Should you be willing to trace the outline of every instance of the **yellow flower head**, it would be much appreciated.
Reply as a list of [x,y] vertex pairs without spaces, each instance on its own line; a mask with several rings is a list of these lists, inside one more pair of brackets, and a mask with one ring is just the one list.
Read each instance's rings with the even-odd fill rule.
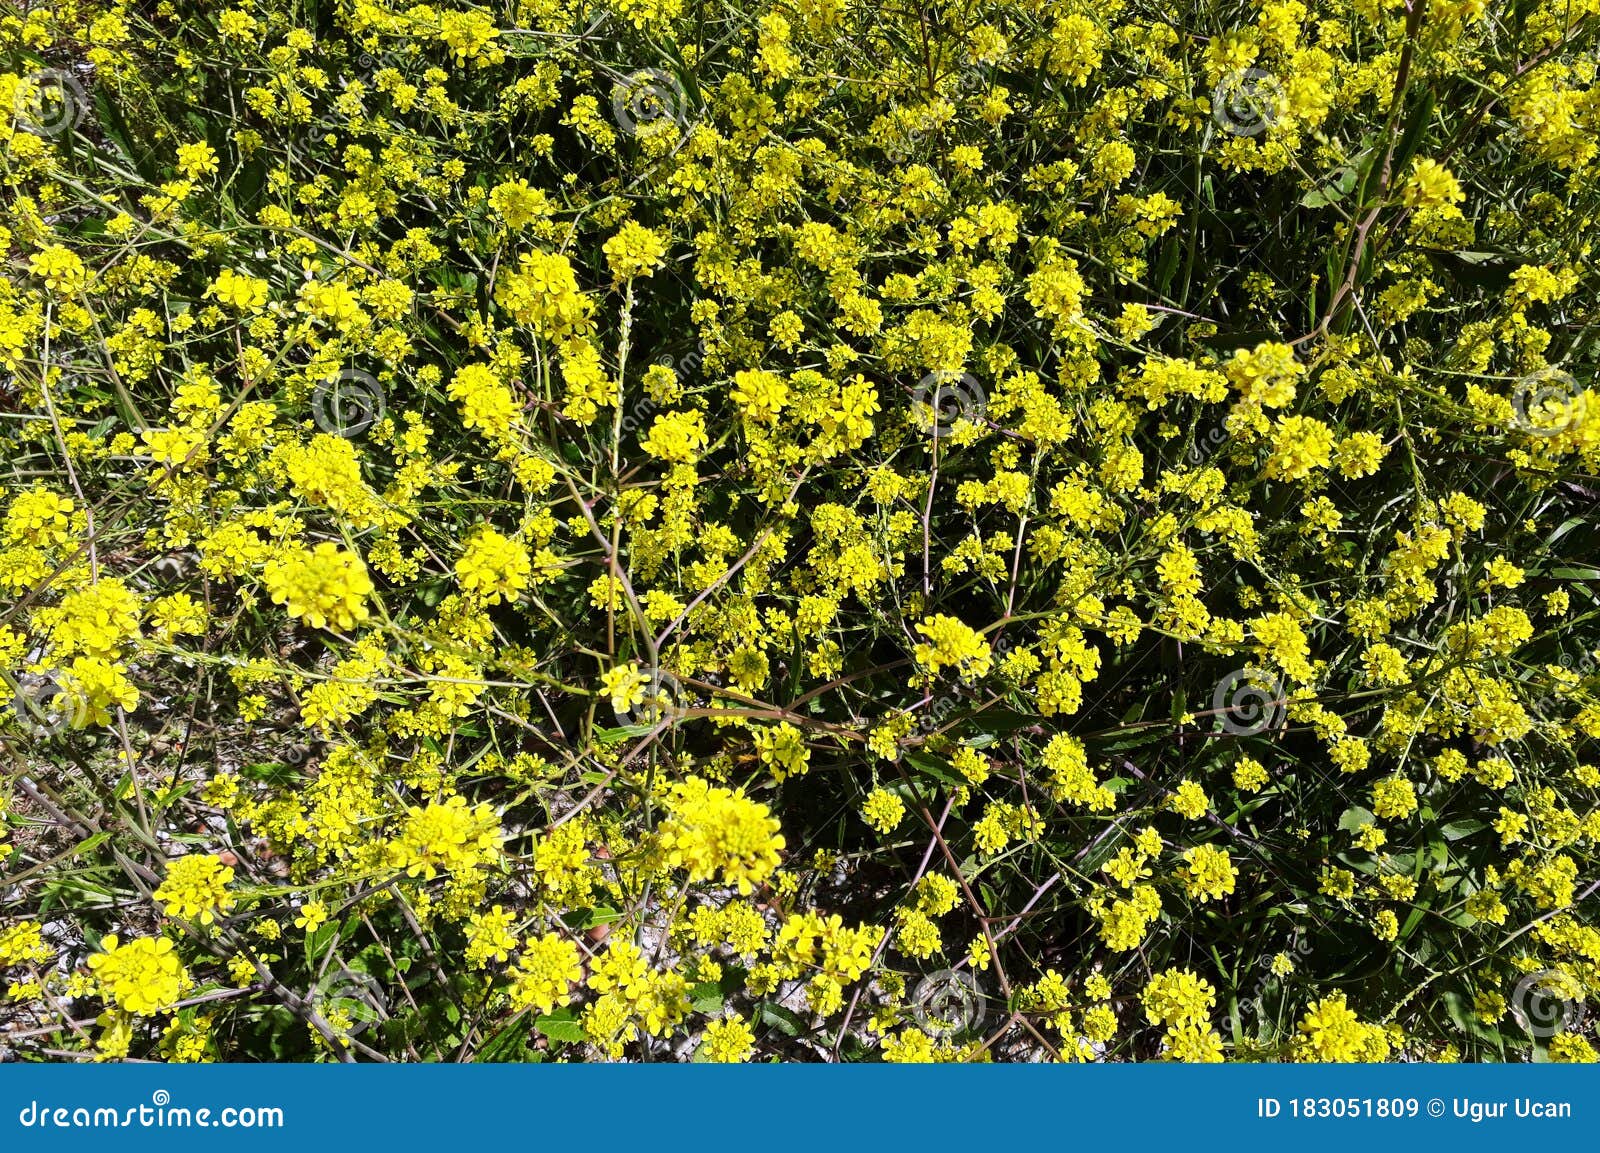
[[741,893],[749,894],[755,885],[763,884],[778,866],[785,840],[779,833],[779,822],[770,816],[768,807],[746,797],[742,789],[729,790],[693,776],[673,787],[667,802],[669,817],[659,832],[669,864],[687,869],[691,881],[719,877],[725,883],[736,885]]
[[169,916],[198,920],[203,924],[211,924],[217,912],[225,912],[235,904],[235,896],[226,890],[234,875],[233,868],[223,865],[218,857],[201,854],[190,854],[169,861],[166,878],[153,894]]
[[137,1015],[152,1015],[172,1007],[189,983],[188,975],[175,952],[173,942],[165,938],[137,938],[123,944],[114,933],[101,939],[101,952],[90,956],[88,964],[101,989],[122,1009]]
[[331,542],[323,542],[310,549],[296,549],[269,562],[262,575],[272,601],[286,606],[290,616],[306,620],[312,627],[348,630],[370,616],[366,601],[374,587],[359,556],[341,549]]

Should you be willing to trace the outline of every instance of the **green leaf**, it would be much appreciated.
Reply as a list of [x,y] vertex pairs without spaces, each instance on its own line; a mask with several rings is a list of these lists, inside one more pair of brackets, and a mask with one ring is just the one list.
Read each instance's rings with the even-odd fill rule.
[[760,1018],[763,1023],[790,1037],[796,1037],[807,1028],[805,1021],[792,1011],[771,1002],[763,1002],[760,1011]]
[[1421,146],[1427,130],[1430,126],[1436,103],[1435,93],[1429,88],[1409,115],[1399,144],[1395,154],[1392,181],[1396,181],[1405,173]]
[[1442,826],[1441,831],[1445,839],[1453,842],[1462,839],[1487,827],[1487,823],[1481,820],[1468,818],[1449,822]]
[[573,910],[563,915],[562,919],[570,928],[580,931],[591,929],[598,926],[612,924],[622,919],[623,914],[614,908],[600,906],[592,908],[581,908]]
[[659,726],[652,724],[638,724],[612,728],[597,728],[593,731],[595,739],[602,744],[609,745],[623,740],[647,736],[656,731]]
[[306,955],[315,968],[338,936],[340,926],[337,922],[329,921],[319,926],[314,932],[306,935],[305,942]]
[[1341,200],[1353,190],[1359,178],[1359,174],[1353,166],[1343,166],[1332,173],[1329,178],[1307,193],[1300,200],[1301,206],[1309,208],[1320,208],[1336,203]]
[[957,787],[966,783],[964,778],[942,759],[918,752],[907,752],[904,757],[906,762],[927,775],[942,783]]
[[586,1034],[574,1010],[567,1007],[553,1013],[539,1016],[534,1020],[534,1027],[552,1041],[571,1043],[583,1042],[586,1038]]
[[1376,822],[1376,816],[1370,811],[1357,805],[1346,809],[1341,816],[1338,826],[1341,831],[1352,832],[1358,831],[1363,827]]
[[703,982],[692,987],[688,994],[692,1010],[697,1013],[708,1015],[714,1015],[720,1012],[725,1004],[725,995],[719,982]]
[[479,1062],[512,1063],[537,1062],[543,1060],[543,1054],[529,1046],[527,1032],[523,1029],[514,1027],[504,1029],[497,1033],[480,1049],[474,1054],[474,1059]]
[[1171,739],[1168,732],[1160,727],[1154,727],[1148,731],[1137,736],[1125,738],[1104,744],[1094,743],[1093,748],[1096,753],[1102,755],[1125,751],[1146,746]]
[[246,764],[240,768],[240,775],[249,780],[276,788],[281,788],[290,786],[301,779],[301,775],[294,766],[278,762],[257,762]]
[[109,839],[111,834],[103,832],[93,834],[75,846],[71,853],[72,856],[82,855],[90,852]]

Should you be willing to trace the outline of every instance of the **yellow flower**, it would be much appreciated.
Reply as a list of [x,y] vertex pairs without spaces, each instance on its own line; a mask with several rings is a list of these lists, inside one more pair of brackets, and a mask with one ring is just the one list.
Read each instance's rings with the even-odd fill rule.
[[690,881],[707,880],[718,875],[724,883],[735,885],[745,895],[767,880],[779,865],[779,853],[785,846],[778,821],[770,817],[768,807],[747,798],[742,789],[734,790],[712,785],[699,777],[691,776],[671,789],[667,803],[669,817],[659,832],[669,864],[687,869]]
[[1372,792],[1372,811],[1378,817],[1384,819],[1397,819],[1407,817],[1416,811],[1418,805],[1413,784],[1403,777],[1393,777],[1373,783]]
[[1418,161],[1402,186],[1402,201],[1410,207],[1435,207],[1459,203],[1466,198],[1459,182],[1449,169],[1431,159],[1423,159]]
[[518,943],[516,935],[511,931],[516,917],[497,903],[491,909],[474,913],[468,921],[466,959],[474,968],[485,968],[491,960],[505,962]]
[[169,861],[166,878],[153,894],[169,916],[198,919],[201,924],[211,924],[217,912],[225,912],[235,904],[235,896],[226,889],[235,876],[233,868],[223,865],[218,857],[202,854],[190,854]]
[[74,499],[55,493],[37,484],[32,489],[19,492],[13,500],[0,527],[0,537],[7,545],[24,544],[42,547],[53,547],[66,544],[70,538],[69,528],[75,507]]
[[446,801],[408,807],[400,832],[390,846],[389,856],[392,864],[409,875],[432,879],[442,869],[458,872],[470,871],[492,860],[498,851],[502,836],[499,820],[489,805],[483,803],[471,808],[465,798],[455,794]]
[[188,975],[174,951],[173,941],[163,938],[136,938],[123,945],[114,933],[101,939],[101,952],[89,956],[88,964],[100,986],[120,1008],[137,1015],[151,1015],[171,1008],[181,996],[189,981]]
[[267,281],[242,274],[230,269],[224,269],[207,290],[207,295],[239,313],[252,311],[264,305],[268,298],[269,285]]
[[138,705],[139,693],[127,676],[128,669],[123,663],[109,661],[97,655],[76,658],[58,673],[58,679],[63,691],[59,700],[53,699],[46,704],[51,711],[62,710],[73,729],[108,724],[112,707],[131,712]]
[[1141,1001],[1151,1024],[1181,1025],[1186,1024],[1205,1025],[1215,1002],[1215,991],[1211,984],[1188,969],[1171,968],[1153,976],[1143,992]]
[[985,676],[990,669],[992,657],[990,645],[977,632],[954,617],[938,614],[917,624],[916,631],[927,639],[927,643],[916,645],[915,656],[917,663],[934,675],[945,667],[953,667],[964,676],[974,678]]
[[1346,1004],[1346,995],[1341,992],[1324,998],[1308,1008],[1298,1027],[1299,1034],[1295,1047],[1296,1060],[1337,1063],[1342,1062],[1380,1061],[1388,1055],[1390,1046],[1382,1028],[1362,1023]]
[[325,903],[319,900],[312,900],[304,904],[294,919],[295,926],[303,929],[309,934],[313,933],[328,920],[328,911]]
[[440,30],[437,37],[448,46],[455,61],[459,63],[471,62],[480,67],[498,62],[505,54],[489,47],[499,33],[491,18],[484,13],[469,11],[446,11],[440,15]]
[[775,726],[759,729],[755,735],[755,743],[761,762],[769,768],[776,780],[781,781],[787,777],[804,775],[810,767],[810,751],[799,729],[788,722],[781,722]]
[[218,158],[216,153],[207,142],[201,141],[179,146],[177,153],[177,168],[185,176],[191,179],[196,179],[217,172]]
[[64,296],[74,296],[83,292],[88,286],[88,272],[79,257],[63,245],[49,245],[30,259],[30,270],[43,281],[46,288]]
[[743,412],[747,419],[768,424],[776,422],[788,398],[788,386],[780,376],[770,372],[755,370],[741,370],[735,374],[731,397]]
[[520,179],[500,183],[491,191],[489,199],[492,206],[513,230],[550,215],[551,207],[544,192],[531,187],[526,180]]
[[702,412],[671,412],[656,417],[648,436],[641,441],[641,448],[662,461],[693,464],[708,442]]
[[497,604],[503,599],[513,602],[527,586],[532,567],[526,547],[486,526],[474,535],[455,567],[456,574],[466,592],[488,604]]
[[1177,871],[1190,897],[1202,903],[1217,899],[1234,891],[1237,874],[1226,851],[1211,845],[1200,845],[1184,852],[1185,864]]
[[624,224],[618,233],[605,242],[602,248],[614,276],[619,282],[649,276],[662,264],[667,247],[661,235],[630,220]]
[[735,1013],[709,1022],[704,1034],[700,1051],[706,1060],[717,1063],[738,1063],[748,1060],[755,1043],[755,1036],[744,1018]]
[[523,952],[511,974],[511,1003],[514,1010],[532,1009],[544,1015],[572,1000],[572,987],[582,979],[582,967],[577,947],[570,941],[554,933],[549,933],[537,938],[529,938],[524,944]]
[[1168,806],[1187,819],[1198,820],[1210,809],[1211,803],[1201,786],[1194,781],[1183,780],[1175,791],[1168,799]]
[[905,813],[905,805],[898,796],[882,788],[872,790],[861,809],[862,818],[868,825],[884,835],[891,833],[903,820]]
[[272,600],[287,607],[290,616],[305,620],[314,627],[348,630],[369,617],[366,599],[374,589],[365,566],[357,554],[344,551],[331,542],[323,542],[310,549],[295,549],[269,562],[264,569],[263,578]]
[[462,405],[464,420],[468,427],[479,430],[492,439],[503,435],[511,429],[519,409],[510,390],[500,381],[489,367],[481,365],[469,365],[459,370],[448,385],[448,395]]
[[1268,475],[1289,480],[1300,480],[1315,470],[1329,467],[1334,444],[1332,431],[1321,421],[1311,417],[1292,415],[1282,417],[1274,428],[1272,444],[1272,456],[1268,463]]

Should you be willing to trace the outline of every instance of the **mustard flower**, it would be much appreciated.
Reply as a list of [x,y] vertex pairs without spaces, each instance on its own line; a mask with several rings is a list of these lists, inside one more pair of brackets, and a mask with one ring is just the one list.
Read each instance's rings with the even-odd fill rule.
[[673,787],[667,802],[669,816],[660,833],[669,864],[687,869],[690,880],[704,880],[716,876],[747,894],[770,878],[777,866],[786,841],[779,833],[779,821],[770,817],[768,807],[747,798],[742,789],[730,790],[692,776]]
[[225,912],[235,905],[236,898],[227,888],[234,878],[234,868],[222,864],[219,858],[204,854],[190,854],[169,861],[166,878],[153,894],[169,916],[196,919],[202,924],[211,924],[218,912]]
[[264,582],[273,601],[285,605],[290,616],[306,620],[312,627],[348,630],[369,617],[366,600],[374,588],[360,557],[329,542],[323,542],[310,549],[293,549],[270,561],[263,571]]
[[130,1013],[147,1016],[171,1009],[189,983],[188,975],[174,951],[173,941],[163,938],[136,938],[123,944],[115,933],[102,938],[100,952],[90,955],[88,964],[99,985],[116,1005]]

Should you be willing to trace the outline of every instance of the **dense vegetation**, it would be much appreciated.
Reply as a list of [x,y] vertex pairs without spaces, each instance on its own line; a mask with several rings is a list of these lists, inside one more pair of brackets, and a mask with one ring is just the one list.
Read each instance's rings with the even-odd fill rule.
[[1593,1060],[1600,839],[1600,394],[1595,391],[1600,7],[1596,0],[1182,0],[718,0],[522,0],[406,6],[386,0],[53,0],[0,11],[0,658],[10,707],[0,714],[0,990],[5,1052],[24,1059]]

